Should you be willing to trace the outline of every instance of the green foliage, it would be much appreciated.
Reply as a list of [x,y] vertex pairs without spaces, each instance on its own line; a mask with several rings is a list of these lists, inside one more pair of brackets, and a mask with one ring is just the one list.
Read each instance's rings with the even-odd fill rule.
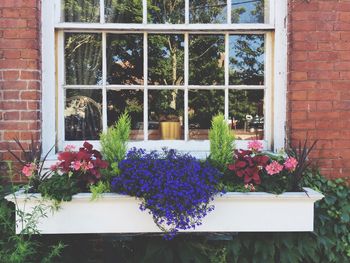
[[[0,247],[0,262],[7,263],[21,263],[25,262],[32,263],[40,262],[44,263],[53,262],[54,260],[59,258],[62,251],[65,246],[60,242],[49,247],[46,247],[45,244],[40,243],[33,235],[38,233],[37,227],[37,223],[39,219],[46,216],[46,214],[50,207],[40,202],[33,208],[32,213],[26,213],[18,211],[14,212],[16,207],[18,207],[15,194],[13,196],[15,201],[15,205],[6,201],[3,196],[9,193],[8,191],[5,192],[4,188],[0,186]],[[17,224],[22,225],[22,231],[18,234],[15,233],[15,225]],[[11,186],[10,187],[10,192],[18,191],[19,187]],[[15,223],[15,213],[19,219]],[[30,198],[30,194],[28,194],[28,198]]]
[[127,112],[124,112],[119,118],[117,122],[114,127],[109,128],[106,133],[102,133],[100,136],[101,147],[101,151],[103,155],[105,160],[107,160],[110,164],[111,171],[112,175],[117,175],[119,172],[118,165],[120,161],[124,159],[127,149],[127,142],[129,138],[131,127],[131,121],[129,116]]
[[210,159],[214,161],[220,168],[225,168],[227,164],[233,161],[233,157],[234,143],[235,138],[225,119],[223,114],[220,114],[212,118],[212,124],[211,128],[209,132],[210,146]]
[[62,174],[54,173],[50,178],[46,180],[41,183],[38,189],[44,198],[46,198],[57,201],[58,203],[62,201],[69,201],[71,200],[73,195],[79,192],[80,189],[77,184],[77,180],[74,180],[71,173],[66,174]]
[[100,196],[101,198],[101,194],[108,192],[110,192],[110,186],[108,182],[100,181],[95,185],[91,185],[90,187],[90,191],[92,194],[91,200],[97,200]]

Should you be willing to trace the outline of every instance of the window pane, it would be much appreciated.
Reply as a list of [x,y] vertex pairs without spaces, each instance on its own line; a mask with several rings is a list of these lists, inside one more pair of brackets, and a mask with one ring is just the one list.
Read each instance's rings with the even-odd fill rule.
[[143,84],[143,36],[139,34],[107,34],[107,82],[110,84],[134,84],[139,85]]
[[100,21],[100,19],[99,12],[100,14],[99,5],[99,0],[65,0],[64,3],[64,12],[65,22],[87,22],[91,23]]
[[264,139],[264,90],[229,90],[229,115],[231,122],[232,127],[235,132],[236,138],[240,140]]
[[208,139],[208,134],[211,124],[212,117],[218,114],[224,112],[224,90],[189,90],[188,116],[189,120],[189,138],[197,140],[204,140]]
[[108,126],[114,125],[118,120],[120,115],[126,111],[128,112],[131,118],[131,129],[130,140],[143,140],[144,136],[143,129],[143,90],[108,90],[107,93],[107,120]]
[[65,33],[65,56],[66,84],[71,85],[92,85],[101,84],[102,74],[102,57],[101,38],[101,34],[75,33]]
[[264,85],[264,66],[265,62],[264,53],[264,35],[230,35],[229,58],[230,63],[229,66],[229,83],[232,85]]
[[142,23],[143,18],[142,9],[142,0],[105,0],[105,21],[108,23]]
[[227,1],[225,0],[190,0],[190,15],[189,20],[190,18],[190,23],[226,23],[227,21]]
[[102,90],[90,90],[68,89],[66,92],[65,109],[64,113],[65,121],[65,140],[99,140],[99,135],[102,130]]
[[149,58],[148,59],[148,83],[151,85],[183,85],[184,77],[184,35],[173,35],[149,35],[148,42],[149,53],[148,54]]
[[224,64],[225,58],[224,35],[190,35],[189,52],[189,85],[224,85]]
[[264,23],[264,1],[266,0],[255,0],[251,1],[239,0],[231,0],[232,5],[231,10],[231,19],[232,23]]
[[176,90],[148,90],[148,101],[149,107],[148,111],[149,125],[148,129],[149,133],[149,140],[179,140],[184,138],[183,136],[184,104],[184,91],[175,89]]
[[185,0],[152,0],[148,2],[148,23],[174,24],[181,24],[185,22]]

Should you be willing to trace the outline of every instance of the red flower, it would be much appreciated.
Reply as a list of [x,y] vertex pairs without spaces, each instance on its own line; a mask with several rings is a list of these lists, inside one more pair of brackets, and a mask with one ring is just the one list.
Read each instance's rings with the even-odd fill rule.
[[249,150],[235,150],[235,162],[228,165],[228,169],[234,171],[238,177],[244,177],[244,183],[247,184],[253,182],[257,184],[261,183],[260,175],[259,174],[262,168],[264,168],[268,163],[270,157],[263,155],[253,155],[253,152]]

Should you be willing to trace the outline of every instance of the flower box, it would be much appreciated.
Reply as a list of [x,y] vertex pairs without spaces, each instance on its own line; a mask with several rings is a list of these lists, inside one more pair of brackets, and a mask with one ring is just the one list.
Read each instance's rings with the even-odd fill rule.
[[[221,196],[217,196],[213,202],[216,208],[203,219],[203,224],[190,232],[276,232],[313,231],[314,209],[314,202],[323,198],[323,195],[309,188],[304,188],[305,192],[288,192],[278,195],[259,192],[242,193],[234,192],[227,193]],[[47,217],[41,218],[38,224],[38,230],[43,234],[64,234],[87,233],[152,233],[161,231],[155,224],[150,214],[140,211],[139,206],[140,201],[132,197],[109,193],[103,194],[101,198],[95,201],[91,201],[91,193],[81,193],[73,196],[72,201],[61,203],[59,211],[48,212]],[[16,192],[17,209],[30,213],[32,208],[42,201],[40,194],[31,194],[27,195],[22,192]],[[14,195],[7,195],[6,200],[15,202]],[[20,232],[22,228],[21,224],[17,224],[16,233]]]

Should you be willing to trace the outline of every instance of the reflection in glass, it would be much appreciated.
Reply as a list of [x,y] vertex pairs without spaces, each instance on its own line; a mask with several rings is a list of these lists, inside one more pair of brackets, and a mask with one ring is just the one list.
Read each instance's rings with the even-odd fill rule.
[[65,108],[64,112],[65,122],[65,140],[73,140],[71,141],[80,140],[99,140],[99,135],[102,130],[102,94],[101,90],[90,90],[68,89],[66,92]]
[[107,82],[110,84],[130,84],[139,85],[143,84],[143,36],[140,34],[107,34]]
[[265,0],[241,1],[243,0],[231,0],[231,19],[232,23],[264,23],[264,4]]
[[142,9],[142,0],[105,0],[105,21],[108,23],[142,23],[143,18]]
[[171,34],[167,35],[161,34],[163,35],[149,35],[148,42],[148,46],[149,50],[148,55],[148,83],[151,85],[183,85],[184,73],[184,35],[175,35]]
[[224,35],[190,35],[189,50],[189,85],[224,85],[224,64],[225,58]]
[[229,81],[230,85],[264,85],[264,65],[265,61],[264,54],[264,35],[230,35],[229,42]]
[[190,0],[190,7],[189,5],[190,13],[190,23],[226,23],[227,21],[227,1],[225,0]]
[[183,128],[184,126],[183,122],[184,120],[184,90],[148,90],[148,102],[149,106],[148,113],[149,118],[148,122],[149,140],[179,140],[184,138]]
[[249,140],[256,139],[260,140],[264,139],[264,90],[229,90],[229,117],[232,128],[235,131],[236,139],[243,140]]
[[152,0],[148,2],[148,23],[173,24],[180,24],[184,23],[185,19],[185,0]]
[[142,90],[126,90],[123,89],[119,90],[107,90],[107,123],[109,127],[115,124],[118,120],[120,115],[126,111],[127,111],[131,119],[131,129],[130,140],[143,140],[143,92]]
[[218,114],[224,112],[224,90],[189,90],[188,114],[189,122],[189,138],[196,140],[208,140],[208,134],[211,124],[212,117]]
[[66,84],[71,85],[93,85],[100,84],[102,77],[102,57],[101,38],[101,34],[79,33],[65,33],[65,62]]
[[99,5],[100,0],[64,0],[64,14],[65,22],[87,22],[91,23],[100,21],[100,19],[99,12],[100,14]]

